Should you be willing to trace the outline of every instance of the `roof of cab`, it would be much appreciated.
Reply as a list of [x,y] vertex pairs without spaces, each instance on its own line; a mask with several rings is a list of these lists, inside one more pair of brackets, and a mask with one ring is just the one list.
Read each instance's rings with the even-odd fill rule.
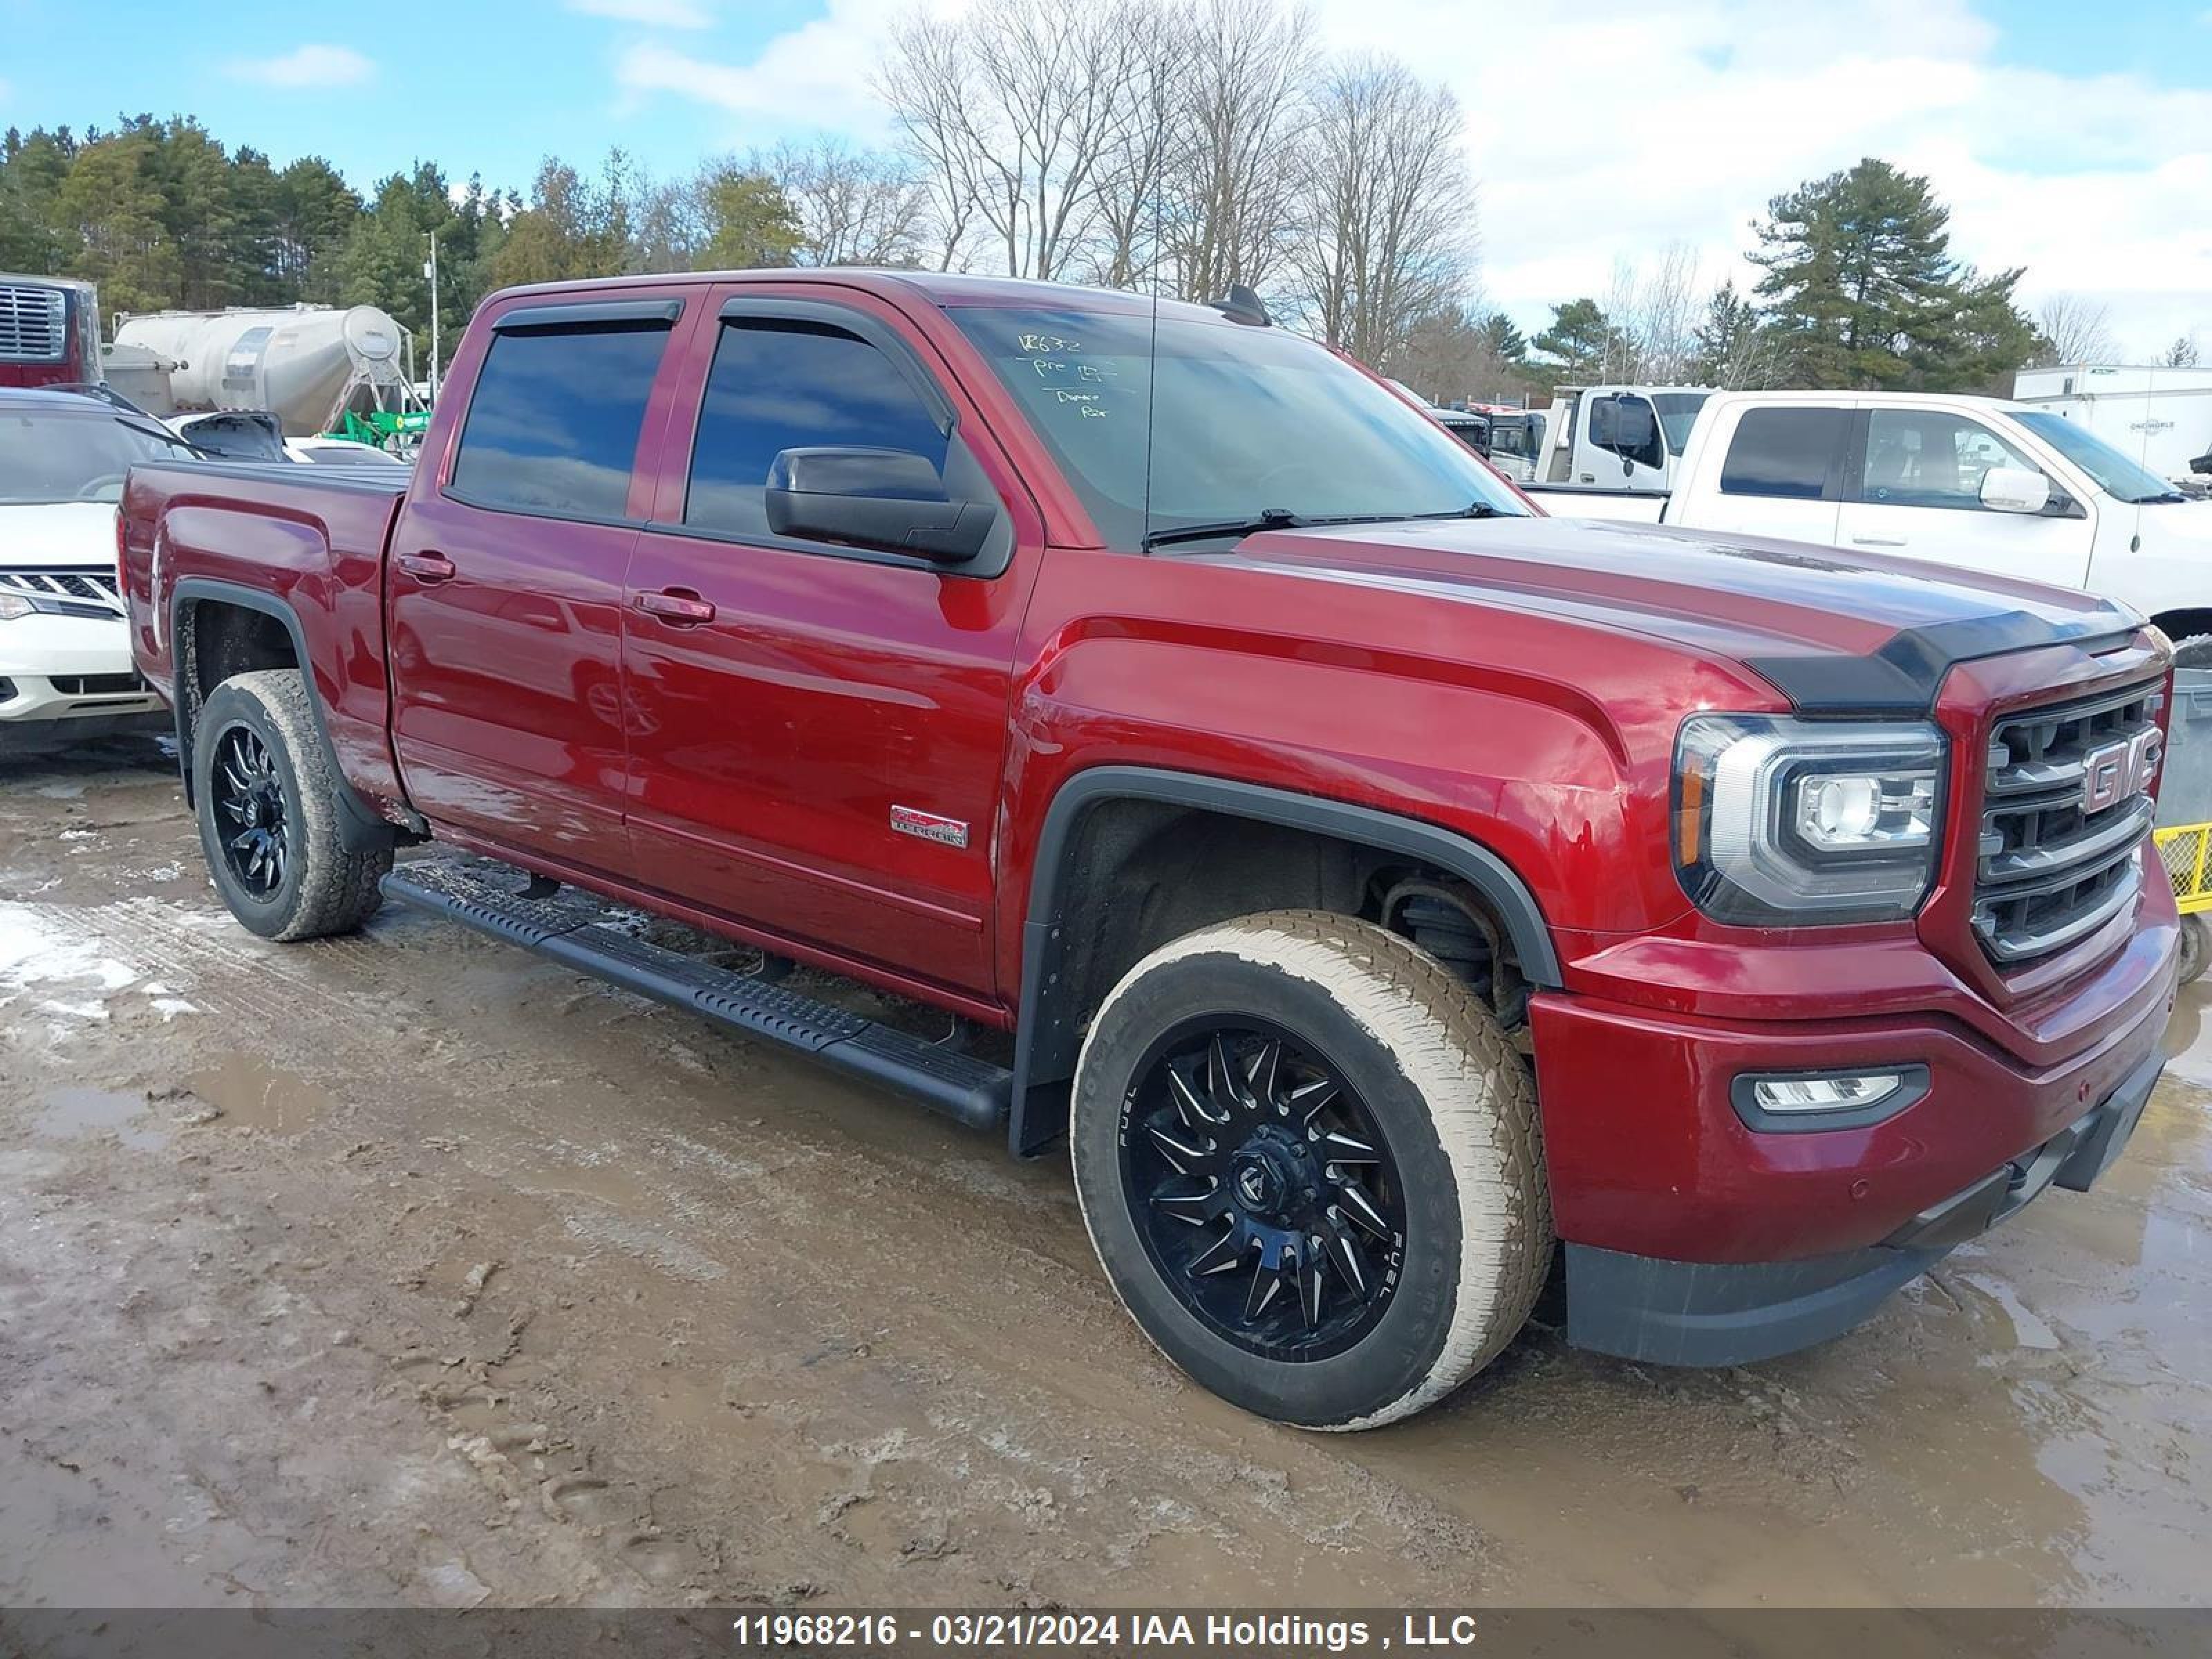
[[902,293],[941,307],[976,306],[1022,307],[1108,313],[1150,314],[1157,302],[1161,316],[1218,323],[1228,320],[1211,306],[1112,289],[1025,279],[893,268],[834,266],[641,275],[536,284],[501,290],[491,300],[593,294],[640,288],[699,287],[715,283],[800,283],[845,287],[881,294]]
[[64,415],[103,414],[112,416],[119,411],[98,398],[76,392],[50,391],[40,388],[17,388],[0,387],[0,408],[23,413],[41,411]]

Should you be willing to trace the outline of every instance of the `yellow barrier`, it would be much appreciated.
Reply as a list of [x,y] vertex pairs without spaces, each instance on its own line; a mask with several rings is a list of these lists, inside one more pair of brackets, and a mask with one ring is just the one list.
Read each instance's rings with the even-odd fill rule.
[[2154,836],[2170,878],[2179,911],[2185,915],[2212,908],[2212,890],[2207,890],[2208,852],[2212,852],[2212,823],[2157,830]]

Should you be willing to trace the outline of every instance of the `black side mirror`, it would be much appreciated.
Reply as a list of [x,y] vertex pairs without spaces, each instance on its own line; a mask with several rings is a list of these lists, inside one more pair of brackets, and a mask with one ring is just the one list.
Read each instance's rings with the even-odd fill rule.
[[1593,443],[1627,459],[1652,447],[1656,439],[1656,418],[1651,405],[1644,398],[1622,394],[1594,401],[1589,412],[1589,435]]
[[777,455],[769,470],[764,502],[769,530],[779,535],[837,542],[915,555],[948,563],[971,559],[981,551],[999,514],[996,503],[949,500],[937,467],[921,454],[884,448],[824,447],[787,449]]

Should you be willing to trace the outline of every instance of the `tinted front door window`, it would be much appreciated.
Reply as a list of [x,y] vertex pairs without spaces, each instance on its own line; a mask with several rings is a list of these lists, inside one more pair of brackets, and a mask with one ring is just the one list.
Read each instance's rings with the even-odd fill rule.
[[843,330],[808,321],[726,324],[710,373],[697,432],[684,515],[688,526],[744,536],[767,536],[764,495],[769,470],[778,453],[794,447],[857,447],[896,449],[921,454],[944,473],[949,441],[921,396],[878,348]]

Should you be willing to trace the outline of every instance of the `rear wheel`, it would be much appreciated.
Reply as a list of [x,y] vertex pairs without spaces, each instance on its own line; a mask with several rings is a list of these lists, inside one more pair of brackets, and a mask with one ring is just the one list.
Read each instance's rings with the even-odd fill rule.
[[1390,1422],[1438,1400],[1495,1356],[1523,1324],[1548,1269],[1553,1242],[1533,1089],[1526,1066],[1473,992],[1423,951],[1370,923],[1325,913],[1279,911],[1206,928],[1154,951],[1115,988],[1095,1020],[1078,1073],[1072,1130],[1078,1194],[1101,1262],[1137,1322],[1170,1359],[1216,1393],[1259,1414],[1310,1428],[1354,1429]]
[[296,670],[262,670],[237,676],[219,684],[202,709],[193,740],[194,798],[200,837],[214,883],[234,916],[252,932],[282,942],[351,932],[379,908],[380,877],[392,866],[392,852],[349,853],[339,838],[337,793],[342,783],[313,719],[307,687]]

